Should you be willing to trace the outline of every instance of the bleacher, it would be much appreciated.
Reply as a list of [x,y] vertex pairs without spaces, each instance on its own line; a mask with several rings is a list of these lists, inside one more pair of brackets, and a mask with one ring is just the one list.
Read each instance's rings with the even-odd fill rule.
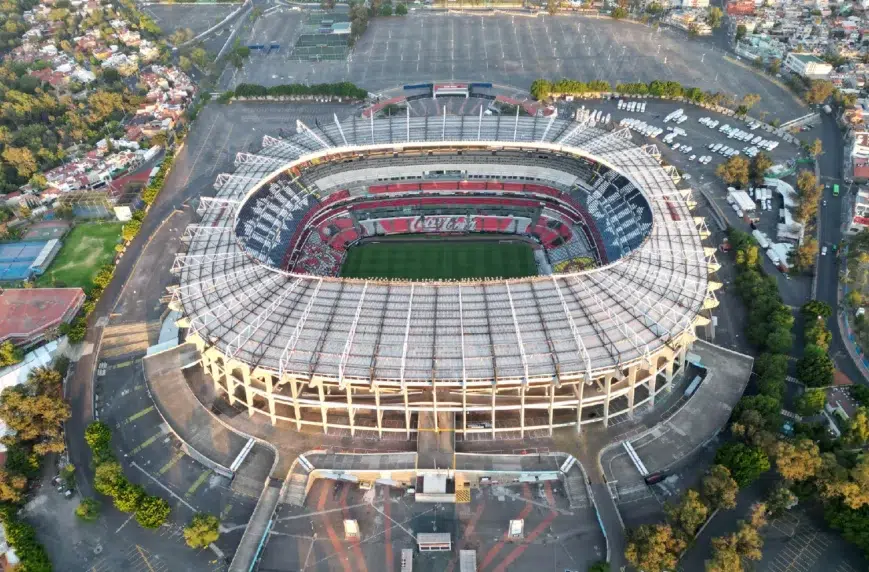
[[[506,150],[495,153],[469,149],[460,155],[411,155],[394,157],[394,153],[346,154],[296,165],[247,202],[240,213],[238,233],[253,256],[264,262],[309,273],[312,268],[332,268],[349,246],[363,237],[418,232],[480,232],[519,233],[534,237],[543,245],[553,266],[565,261],[590,258],[605,264],[640,246],[651,225],[651,212],[644,196],[623,176],[600,163],[541,151]],[[505,164],[529,165],[528,177],[499,175]],[[537,174],[555,169],[568,177],[556,184]],[[492,165],[491,174],[461,170],[465,164]],[[291,152],[305,152],[300,145],[316,146],[316,141],[296,137]],[[364,168],[381,180],[353,180],[345,174],[358,174]],[[430,173],[406,169],[428,164],[436,165]],[[282,142],[271,144],[266,150],[275,150]],[[449,179],[426,180],[423,176]]]

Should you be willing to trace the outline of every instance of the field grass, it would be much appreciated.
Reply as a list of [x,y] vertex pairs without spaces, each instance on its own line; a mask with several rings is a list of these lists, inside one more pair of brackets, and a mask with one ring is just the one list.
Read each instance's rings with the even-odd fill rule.
[[42,287],[58,286],[73,287],[80,287],[86,290],[92,286],[92,280],[102,265],[112,262],[115,255],[115,247],[121,235],[123,223],[89,223],[78,225],[68,234],[60,251],[45,273],[37,279],[37,286]]
[[449,241],[427,242],[416,241],[412,242],[385,242],[365,244],[349,249],[341,273],[342,277],[357,278],[396,278],[418,280],[430,280],[476,278],[512,278],[536,275],[537,271],[532,249],[528,244],[517,242],[504,243],[492,242],[459,242]]

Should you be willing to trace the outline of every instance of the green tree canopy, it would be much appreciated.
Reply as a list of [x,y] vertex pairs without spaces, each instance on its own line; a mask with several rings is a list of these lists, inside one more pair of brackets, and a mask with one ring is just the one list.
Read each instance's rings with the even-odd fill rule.
[[678,556],[684,549],[685,545],[684,541],[675,536],[672,528],[668,525],[660,524],[656,525],[643,525],[627,532],[625,558],[633,566],[646,572],[663,572],[676,568]]
[[805,345],[803,356],[797,362],[796,371],[798,379],[809,387],[825,387],[831,385],[833,380],[834,366],[832,360],[824,349],[812,344]]
[[704,497],[709,501],[712,509],[723,509],[728,510],[736,507],[736,498],[738,491],[738,485],[732,477],[728,468],[722,465],[713,465],[705,476],[702,481],[702,489]]
[[158,528],[164,524],[170,512],[170,506],[164,499],[154,496],[146,496],[140,502],[135,514],[136,520],[142,528],[154,529]]
[[740,488],[746,487],[771,467],[767,454],[759,448],[736,442],[730,442],[723,445],[716,454],[715,462],[728,468]]
[[220,534],[219,527],[219,519],[215,516],[209,514],[197,513],[192,519],[190,523],[184,530],[184,535],[187,545],[193,548],[202,548],[206,547],[217,540]]

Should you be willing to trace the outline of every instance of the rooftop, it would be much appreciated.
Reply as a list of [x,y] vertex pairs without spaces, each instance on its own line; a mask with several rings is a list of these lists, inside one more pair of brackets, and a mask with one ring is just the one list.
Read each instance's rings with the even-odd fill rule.
[[48,289],[8,289],[0,292],[0,315],[5,316],[0,325],[0,342],[10,339],[17,340],[25,340],[59,324],[66,318],[71,316],[84,299],[84,292],[79,288],[52,288]]

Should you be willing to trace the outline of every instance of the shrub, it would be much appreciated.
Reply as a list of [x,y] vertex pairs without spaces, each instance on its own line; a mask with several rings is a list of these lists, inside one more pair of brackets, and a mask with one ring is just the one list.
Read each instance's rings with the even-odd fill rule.
[[76,509],[76,516],[87,522],[93,522],[99,517],[100,506],[99,502],[94,499],[88,498],[84,498]]
[[143,528],[154,529],[158,528],[164,524],[167,519],[170,512],[170,507],[168,503],[161,498],[154,496],[146,496],[140,502],[135,514],[136,520]]

